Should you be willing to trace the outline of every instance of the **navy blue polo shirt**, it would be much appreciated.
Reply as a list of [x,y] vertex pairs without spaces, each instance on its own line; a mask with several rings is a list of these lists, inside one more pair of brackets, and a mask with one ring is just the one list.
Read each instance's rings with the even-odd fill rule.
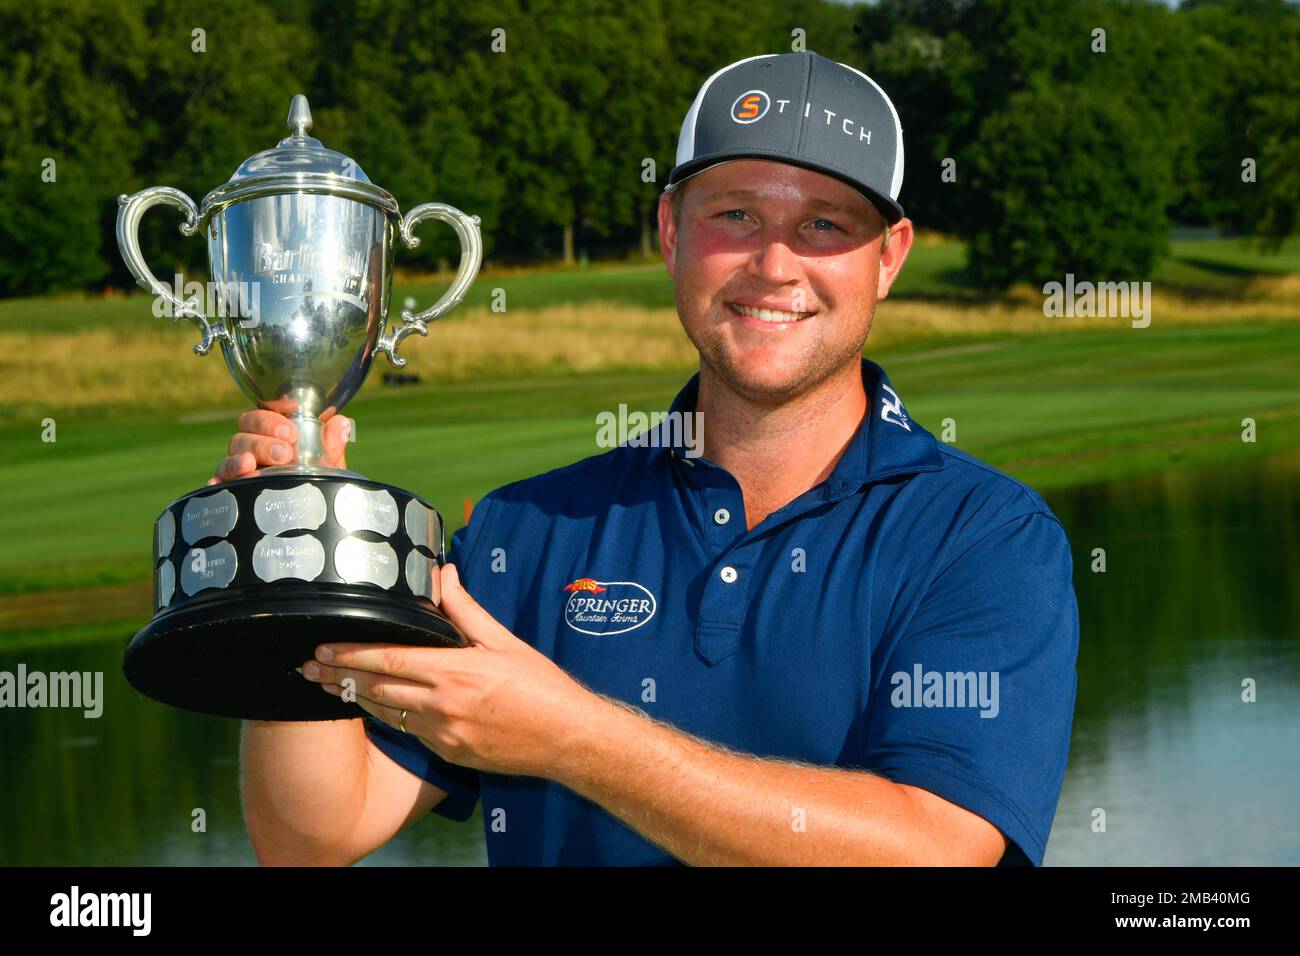
[[[1029,487],[934,438],[911,417],[879,365],[863,359],[861,372],[869,403],[862,425],[828,478],[747,530],[741,489],[729,471],[693,454],[671,419],[633,443],[495,490],[476,504],[469,525],[453,534],[450,555],[470,593],[499,621],[589,687],[697,736],[751,754],[868,771],[933,792],[995,824],[1011,841],[1003,865],[1041,864],[1066,766],[1075,695],[1078,619],[1067,535],[1042,498]],[[552,781],[481,772],[450,764],[410,737],[367,715],[369,738],[400,765],[449,793],[434,812],[465,821],[481,798],[490,865],[672,865],[676,860],[596,804]],[[695,410],[698,372],[675,399],[671,412]]]

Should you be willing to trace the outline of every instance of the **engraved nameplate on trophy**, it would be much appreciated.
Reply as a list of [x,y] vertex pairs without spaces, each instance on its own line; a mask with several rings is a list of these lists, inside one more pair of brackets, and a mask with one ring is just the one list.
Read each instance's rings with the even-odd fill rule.
[[187,502],[183,511],[181,524],[183,541],[188,544],[194,544],[208,537],[225,537],[234,529],[238,516],[238,504],[233,494],[226,489],[215,494],[194,498]]
[[368,491],[354,485],[345,485],[337,491],[334,506],[335,516],[340,526],[349,531],[369,530],[386,536],[394,533],[398,526],[398,512],[396,503],[390,494],[382,490]]
[[260,540],[254,549],[253,562],[254,571],[261,581],[272,582],[287,578],[310,581],[319,576],[325,565],[325,550],[320,541],[312,535],[298,535],[283,538],[267,534]]
[[350,583],[371,583],[387,589],[392,587],[398,579],[398,563],[396,554],[391,546],[385,542],[372,542],[353,537],[346,537],[338,545],[335,552],[335,568],[339,576]]
[[290,489],[268,489],[260,493],[254,506],[254,516],[257,527],[266,534],[273,535],[292,530],[316,530],[324,523],[327,513],[326,501],[321,491],[313,485],[304,484]]
[[233,579],[238,567],[238,559],[234,547],[227,541],[221,541],[209,547],[194,548],[183,558],[180,578],[182,590],[188,595],[194,595],[202,590],[210,588],[227,588]]

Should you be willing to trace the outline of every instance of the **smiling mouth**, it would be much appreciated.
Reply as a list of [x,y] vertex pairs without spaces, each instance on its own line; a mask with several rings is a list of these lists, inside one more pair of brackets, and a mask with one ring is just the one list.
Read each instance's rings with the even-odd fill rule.
[[801,312],[797,313],[778,310],[762,309],[730,302],[726,305],[733,313],[750,317],[766,322],[777,323],[788,323],[802,321],[815,313],[807,312]]

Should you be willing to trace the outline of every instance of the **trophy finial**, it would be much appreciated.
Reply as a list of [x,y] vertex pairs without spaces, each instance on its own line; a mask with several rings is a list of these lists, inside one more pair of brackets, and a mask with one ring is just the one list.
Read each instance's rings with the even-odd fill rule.
[[300,137],[305,136],[312,128],[312,119],[307,97],[302,94],[297,94],[293,97],[287,121],[287,125],[294,131],[294,135]]

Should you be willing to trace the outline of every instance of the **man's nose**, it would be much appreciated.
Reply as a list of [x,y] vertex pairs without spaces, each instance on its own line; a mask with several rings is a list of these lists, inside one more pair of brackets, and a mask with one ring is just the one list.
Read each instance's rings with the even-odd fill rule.
[[791,249],[786,238],[776,234],[763,236],[750,259],[748,269],[749,273],[776,285],[785,284],[798,276],[798,257]]

